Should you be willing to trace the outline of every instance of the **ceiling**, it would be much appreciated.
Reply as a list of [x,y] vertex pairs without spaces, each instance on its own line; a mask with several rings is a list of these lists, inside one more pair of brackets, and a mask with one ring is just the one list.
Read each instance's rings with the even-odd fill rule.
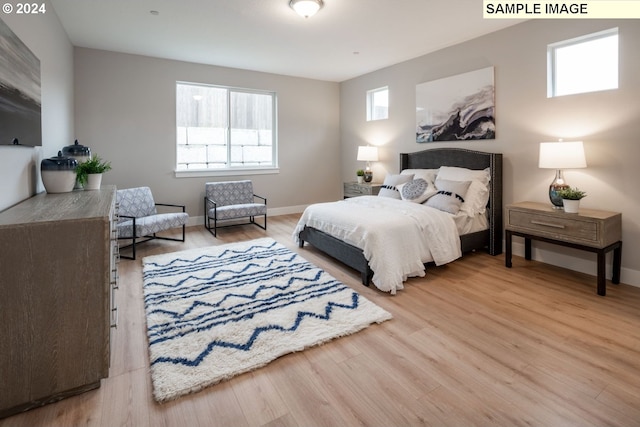
[[478,0],[324,0],[324,6],[315,16],[305,19],[288,7],[288,0],[50,0],[73,45],[83,47],[302,77],[339,82],[504,28],[522,20],[482,19],[482,2]]

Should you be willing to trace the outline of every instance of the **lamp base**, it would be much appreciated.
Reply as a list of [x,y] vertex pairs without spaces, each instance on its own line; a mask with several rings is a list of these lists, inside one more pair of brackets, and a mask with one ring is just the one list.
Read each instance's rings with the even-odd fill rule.
[[372,181],[373,177],[372,172],[370,171],[365,171],[364,177],[364,181],[368,183]]
[[562,170],[556,170],[556,175],[549,187],[549,197],[552,204],[555,209],[563,209],[563,202],[562,198],[558,194],[558,192],[569,187],[565,182],[563,176]]

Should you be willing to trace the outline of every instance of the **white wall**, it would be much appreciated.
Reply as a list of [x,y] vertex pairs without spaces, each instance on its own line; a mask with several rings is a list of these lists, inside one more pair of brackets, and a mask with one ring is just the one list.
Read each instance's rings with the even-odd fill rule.
[[[355,170],[363,165],[355,161],[358,145],[369,143],[382,144],[380,151],[381,160],[373,167],[375,180],[383,181],[386,172],[396,173],[399,165],[398,152],[411,152],[433,147],[452,146],[504,153],[504,204],[525,200],[548,202],[547,191],[555,171],[537,168],[539,142],[559,139],[584,141],[588,165],[586,169],[565,171],[565,177],[570,184],[587,191],[588,197],[582,200],[582,206],[622,212],[623,234],[622,282],[640,285],[640,223],[640,145],[637,140],[640,133],[640,54],[640,20],[533,20],[341,83],[340,103],[342,179],[354,180]],[[421,83],[478,69],[495,66],[496,110],[496,140],[419,144],[415,143],[415,85]],[[619,89],[550,99],[546,98],[546,50],[547,44],[614,27],[619,27]],[[596,270],[594,255],[561,247],[535,242],[535,259],[594,274]],[[367,123],[365,119],[365,90],[389,85],[390,95],[390,116],[388,120]]]
[[73,108],[73,48],[50,3],[46,1],[46,14],[35,15],[2,14],[1,18],[33,53],[39,58],[41,67],[42,123],[43,146],[38,148],[22,147],[0,146],[0,156],[4,165],[0,170],[0,210],[5,209],[39,192],[44,191],[39,174],[40,162],[42,158],[55,156],[59,150],[73,142],[73,129],[74,125]]
[[[102,183],[124,188],[146,185],[150,186],[158,202],[185,204],[191,217],[203,217],[204,182],[248,178],[253,180],[255,193],[267,197],[270,213],[281,213],[301,210],[300,206],[320,201],[335,200],[341,196],[339,152],[339,84],[236,69],[160,59],[77,47],[75,53],[76,131],[81,144],[89,146],[92,152],[112,162],[113,170],[104,175]],[[178,178],[174,177],[176,126],[175,88],[176,80],[275,91],[278,97],[279,174],[204,178]]]

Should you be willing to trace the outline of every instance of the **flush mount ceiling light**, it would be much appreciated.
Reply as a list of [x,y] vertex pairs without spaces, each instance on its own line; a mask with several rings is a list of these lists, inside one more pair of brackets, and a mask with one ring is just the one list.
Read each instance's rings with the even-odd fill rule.
[[289,5],[293,10],[301,16],[307,18],[314,15],[323,5],[323,0],[290,0]]

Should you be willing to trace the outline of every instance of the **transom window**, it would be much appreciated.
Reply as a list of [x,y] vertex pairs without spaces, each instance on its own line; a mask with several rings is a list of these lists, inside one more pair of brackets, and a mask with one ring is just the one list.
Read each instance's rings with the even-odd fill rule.
[[573,94],[599,91],[618,88],[618,28],[604,31],[548,45],[548,97],[554,97]]
[[389,91],[387,86],[367,91],[367,121],[371,121],[384,119],[388,119],[388,99]]
[[176,82],[176,91],[177,133],[176,137],[177,151],[177,160],[176,171],[221,171],[277,168],[276,109],[276,94],[272,92],[181,82]]

